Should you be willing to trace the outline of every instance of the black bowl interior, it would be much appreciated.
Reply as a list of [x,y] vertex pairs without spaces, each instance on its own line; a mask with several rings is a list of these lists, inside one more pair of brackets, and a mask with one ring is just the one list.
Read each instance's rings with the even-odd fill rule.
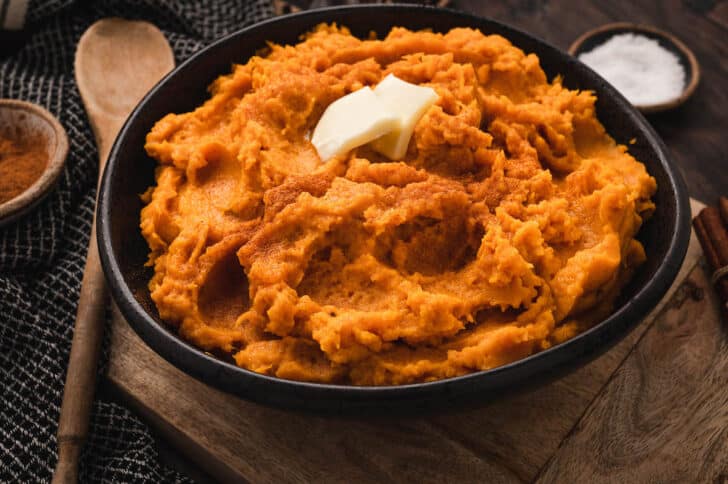
[[[689,204],[684,184],[670,160],[663,144],[641,115],[605,81],[572,57],[538,39],[497,22],[453,11],[417,6],[370,6],[316,10],[271,20],[232,34],[210,46],[181,65],[154,88],[133,112],[116,141],[104,174],[98,210],[100,251],[103,265],[113,295],[125,317],[150,347],[184,371],[223,390],[262,402],[289,407],[332,410],[420,405],[473,396],[492,397],[526,383],[533,383],[577,366],[603,352],[622,337],[654,307],[673,281],[684,257],[689,238]],[[269,42],[296,43],[300,35],[321,22],[336,22],[350,28],[355,35],[366,36],[373,30],[383,37],[394,25],[445,32],[454,27],[474,27],[486,33],[501,34],[526,52],[537,53],[549,78],[562,74],[568,87],[575,89],[592,89],[598,93],[598,117],[618,142],[625,144],[634,139],[629,152],[647,165],[649,171],[657,180],[656,213],[639,233],[649,258],[625,289],[614,314],[590,330],[559,346],[500,368],[436,382],[389,387],[358,387],[294,382],[256,374],[206,354],[183,341],[159,319],[146,287],[152,272],[144,266],[149,250],[139,231],[140,194],[153,184],[155,163],[143,150],[146,135],[156,121],[167,113],[191,111],[208,97],[206,87],[218,76],[229,72],[232,63],[243,63]]]

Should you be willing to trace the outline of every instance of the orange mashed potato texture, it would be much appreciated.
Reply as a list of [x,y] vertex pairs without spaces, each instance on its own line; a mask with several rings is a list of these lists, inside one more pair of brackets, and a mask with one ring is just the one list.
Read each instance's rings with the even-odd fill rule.
[[[155,185],[145,194],[140,227],[151,249],[150,260],[155,273],[148,287],[162,319],[177,327],[181,336],[207,351],[233,359],[240,367],[286,379],[361,385],[401,384],[447,378],[510,363],[570,338],[607,316],[619,291],[646,256],[635,236],[644,218],[654,210],[655,181],[622,145],[617,145],[596,118],[594,93],[567,90],[558,77],[549,83],[536,55],[524,53],[502,37],[460,27],[445,34],[393,29],[384,40],[354,38],[345,28],[321,25],[295,46],[271,45],[265,55],[256,56],[210,85],[211,98],[193,112],[166,115],[147,136],[146,151],[159,162]],[[391,72],[404,81],[434,88],[440,98],[417,123],[404,161],[392,162],[365,146],[323,163],[308,138],[329,103],[364,86],[374,86]]]

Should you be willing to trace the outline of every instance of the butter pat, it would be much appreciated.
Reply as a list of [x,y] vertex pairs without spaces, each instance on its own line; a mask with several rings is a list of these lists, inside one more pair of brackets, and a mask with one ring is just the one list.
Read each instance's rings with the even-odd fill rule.
[[371,141],[398,128],[400,122],[398,115],[388,110],[378,96],[368,87],[364,87],[337,100],[328,106],[315,128],[311,141],[315,147],[322,161],[326,161],[334,157]]
[[375,150],[393,160],[402,159],[405,155],[416,124],[430,106],[434,104],[438,98],[436,91],[428,87],[420,86],[403,81],[392,74],[388,74],[374,89],[374,93],[389,111],[396,114],[399,122],[397,128],[374,141],[370,144]]

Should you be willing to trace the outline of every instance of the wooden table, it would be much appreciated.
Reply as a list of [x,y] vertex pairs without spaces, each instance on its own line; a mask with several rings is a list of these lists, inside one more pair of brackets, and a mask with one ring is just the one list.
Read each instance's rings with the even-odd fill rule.
[[[115,322],[108,383],[161,434],[162,449],[170,462],[200,477],[192,459],[216,479],[273,482],[728,482],[728,326],[719,320],[716,298],[709,286],[699,247],[694,239],[679,279],[659,308],[616,347],[588,365],[547,386],[474,408],[413,417],[344,418],[308,415],[267,408],[226,395],[184,375],[139,343],[138,337],[123,322]],[[674,33],[693,49],[703,69],[703,80],[693,98],[679,110],[649,117],[682,168],[692,197],[711,202],[720,194],[728,192],[728,157],[724,157],[728,132],[728,90],[724,86],[728,69],[728,3],[707,0],[644,2],[627,1],[459,0],[455,7],[506,22],[535,34],[564,49],[582,32],[610,21],[646,22]]]

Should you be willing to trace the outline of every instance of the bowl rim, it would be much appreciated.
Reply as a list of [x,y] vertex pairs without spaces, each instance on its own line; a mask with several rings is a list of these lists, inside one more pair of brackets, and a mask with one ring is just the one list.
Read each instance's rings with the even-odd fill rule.
[[[259,383],[272,391],[280,390],[309,397],[354,402],[383,402],[403,398],[418,399],[451,390],[457,385],[460,391],[470,383],[489,378],[494,380],[497,387],[505,387],[503,378],[519,380],[514,386],[520,386],[520,381],[559,370],[577,360],[590,360],[603,353],[621,339],[651,311],[669,288],[681,267],[690,239],[690,208],[686,185],[663,142],[647,121],[626,99],[607,83],[603,86],[638,127],[642,129],[655,146],[657,163],[662,165],[675,199],[675,230],[671,236],[665,258],[651,279],[620,307],[603,320],[571,339],[547,349],[499,367],[434,381],[397,385],[358,386],[288,380],[254,372],[219,359],[192,345],[150,316],[137,300],[125,281],[112,247],[110,208],[113,176],[124,138],[140,112],[152,97],[180,72],[220,46],[245,37],[249,32],[300,17],[317,17],[331,13],[353,13],[361,9],[378,9],[396,12],[427,10],[471,23],[488,23],[541,44],[568,56],[564,51],[533,35],[499,21],[456,10],[429,6],[396,4],[382,5],[367,4],[361,5],[329,7],[274,17],[225,35],[188,58],[163,78],[136,106],[122,128],[112,148],[103,174],[97,212],[98,229],[97,234],[101,260],[112,294],[125,318],[146,343],[166,360],[194,377],[203,380],[210,375],[220,378],[236,375],[248,381],[243,385],[217,381],[212,383],[217,387],[246,398],[288,407],[301,405],[271,401],[250,390]],[[592,71],[572,57],[573,61]],[[600,344],[587,344],[599,340]]]
[[50,127],[55,135],[55,150],[49,158],[42,174],[34,182],[18,195],[0,204],[0,227],[16,220],[27,213],[41,202],[51,191],[62,173],[68,153],[69,145],[67,133],[56,117],[40,105],[26,101],[14,99],[0,99],[0,110],[10,109],[24,112],[28,115],[41,120]]
[[694,53],[687,45],[674,35],[669,32],[648,24],[625,22],[612,22],[587,31],[580,35],[568,48],[568,53],[576,58],[583,44],[588,40],[595,36],[611,32],[618,33],[629,31],[637,33],[645,33],[660,37],[669,44],[673,45],[676,50],[684,55],[689,64],[690,76],[680,96],[670,100],[654,104],[643,105],[635,104],[634,106],[640,111],[647,114],[661,112],[675,108],[685,103],[693,94],[697,88],[701,77],[700,65]]

